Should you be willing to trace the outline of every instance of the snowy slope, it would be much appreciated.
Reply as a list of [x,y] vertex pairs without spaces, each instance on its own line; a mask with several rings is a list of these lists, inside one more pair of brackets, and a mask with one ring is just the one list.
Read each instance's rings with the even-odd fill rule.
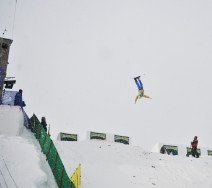
[[56,141],[56,145],[59,151],[61,157],[64,162],[68,174],[71,175],[80,162],[81,163],[82,173],[82,188],[106,188],[110,187],[117,188],[139,188],[144,187],[146,188],[151,187],[164,188],[168,187],[177,188],[198,188],[202,187],[207,188],[212,188],[212,158],[206,157],[197,159],[195,158],[188,158],[180,156],[168,156],[155,153],[145,152],[142,148],[138,147],[129,146],[121,144],[102,141],[69,142]]
[[22,188],[32,188],[37,187],[41,188],[48,187],[52,188],[56,187],[53,176],[43,154],[41,153],[39,145],[34,137],[29,130],[26,129],[23,125],[23,116],[22,112],[19,107],[9,106],[5,106],[1,105],[0,108],[0,188],[13,188],[17,187]]

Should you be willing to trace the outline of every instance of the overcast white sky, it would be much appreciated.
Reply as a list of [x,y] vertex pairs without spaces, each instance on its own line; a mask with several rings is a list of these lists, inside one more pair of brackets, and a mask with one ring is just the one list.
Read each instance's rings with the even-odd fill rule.
[[[30,116],[34,113],[40,117],[45,115],[50,126],[52,134],[55,138],[59,131],[79,134],[80,139],[84,139],[87,131],[107,132],[130,136],[132,140],[132,144],[141,146],[146,149],[151,149],[156,142],[163,142],[173,144],[189,144],[196,134],[199,138],[199,146],[212,148],[212,140],[211,131],[212,119],[211,115],[212,109],[212,77],[211,73],[212,47],[212,1],[202,0],[118,0],[18,0],[14,32],[12,37],[13,16],[15,5],[15,0],[0,0],[0,31],[1,36],[6,27],[8,31],[4,36],[14,40],[11,47],[8,71],[8,76],[16,76],[17,82],[14,89],[22,88],[24,92],[24,99],[27,105],[26,110]],[[137,93],[137,89],[132,78],[141,74],[146,74],[141,77],[144,84],[145,92],[154,99],[150,100],[141,99],[135,106],[134,98]]]

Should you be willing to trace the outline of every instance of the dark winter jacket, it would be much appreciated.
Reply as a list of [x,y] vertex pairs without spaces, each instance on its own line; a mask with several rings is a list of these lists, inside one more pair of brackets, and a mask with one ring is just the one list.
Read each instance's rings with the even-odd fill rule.
[[166,149],[165,146],[162,146],[160,150],[161,155],[162,154],[165,154],[166,153]]
[[22,102],[22,93],[18,92],[17,92],[15,96],[14,102],[14,106],[18,106],[22,107],[26,106],[24,102],[23,100]]
[[193,140],[191,143],[192,149],[197,149],[198,141],[199,140]]
[[45,120],[43,119],[42,118],[41,123],[45,131],[46,133],[47,131],[47,124]]

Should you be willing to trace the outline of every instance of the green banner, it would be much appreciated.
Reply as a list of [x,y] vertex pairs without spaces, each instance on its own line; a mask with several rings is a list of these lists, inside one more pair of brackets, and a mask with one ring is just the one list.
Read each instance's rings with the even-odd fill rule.
[[[189,147],[187,147],[187,156],[190,155],[191,155],[191,148]],[[201,150],[199,149],[197,149],[197,153],[198,153],[200,157],[201,154]]]
[[212,156],[212,150],[208,150],[208,155],[211,156]]
[[114,141],[119,143],[128,144],[129,146],[129,137],[126,136],[114,135]]
[[64,133],[60,132],[60,140],[63,141],[77,141],[78,140],[77,135],[78,134],[72,134]]
[[106,140],[106,134],[104,133],[90,132],[90,139],[95,139],[102,140]]
[[168,145],[164,145],[165,148],[168,155],[172,155],[170,154],[174,155],[178,155],[178,147],[176,146]]

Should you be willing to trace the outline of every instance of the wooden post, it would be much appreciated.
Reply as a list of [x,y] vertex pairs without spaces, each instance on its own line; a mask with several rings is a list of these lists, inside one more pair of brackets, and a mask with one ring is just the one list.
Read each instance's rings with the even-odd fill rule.
[[4,82],[6,75],[8,62],[10,46],[12,44],[12,40],[10,39],[8,39],[0,37],[0,105],[2,102],[2,97]]

